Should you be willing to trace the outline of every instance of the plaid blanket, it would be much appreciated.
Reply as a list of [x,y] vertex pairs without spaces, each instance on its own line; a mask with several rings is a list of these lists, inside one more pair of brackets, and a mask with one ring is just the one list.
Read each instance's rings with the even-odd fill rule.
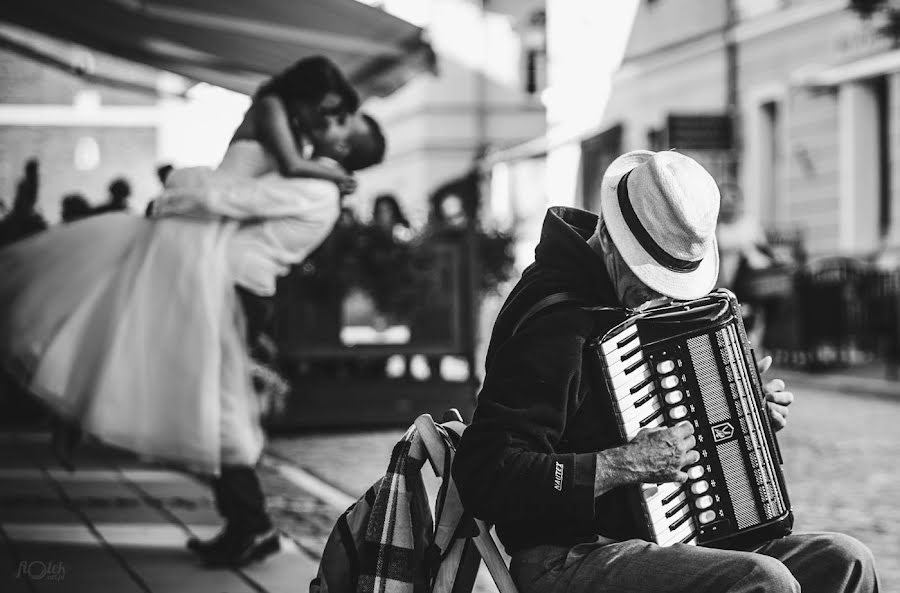
[[428,591],[428,578],[424,553],[433,536],[433,522],[421,474],[425,456],[415,427],[411,427],[394,447],[386,474],[375,487],[375,495],[365,534],[360,562],[360,576],[357,586],[357,593],[416,593]]

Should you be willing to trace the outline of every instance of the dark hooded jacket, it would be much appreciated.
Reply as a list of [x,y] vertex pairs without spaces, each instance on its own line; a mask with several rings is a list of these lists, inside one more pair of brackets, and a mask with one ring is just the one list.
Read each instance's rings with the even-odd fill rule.
[[[621,319],[587,309],[591,307],[620,307],[602,257],[586,243],[599,221],[595,214],[571,208],[556,207],[548,209],[534,259],[508,298],[495,323],[486,360],[486,375],[471,426],[466,429],[454,461],[453,474],[465,508],[497,527],[497,532],[508,553],[539,544],[574,544],[594,540],[598,533],[618,540],[635,536],[621,487],[594,499],[593,490],[597,451],[622,445],[603,378],[596,375],[586,346]],[[562,291],[572,294],[583,307],[569,301],[555,305],[534,316],[511,335],[519,319],[543,297]]]

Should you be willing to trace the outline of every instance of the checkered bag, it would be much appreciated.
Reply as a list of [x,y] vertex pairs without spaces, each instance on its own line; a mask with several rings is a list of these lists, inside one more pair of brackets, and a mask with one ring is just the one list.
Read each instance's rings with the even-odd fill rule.
[[434,536],[434,523],[421,475],[425,457],[417,431],[412,426],[394,447],[386,474],[339,518],[324,548],[317,576],[310,584],[310,593],[425,593],[429,591],[436,565],[428,559]]

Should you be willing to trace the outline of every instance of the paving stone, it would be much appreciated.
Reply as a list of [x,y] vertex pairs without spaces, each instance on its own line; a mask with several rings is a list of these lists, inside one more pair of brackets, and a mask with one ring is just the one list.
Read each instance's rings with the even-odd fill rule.
[[118,552],[154,593],[200,592],[205,591],[220,593],[250,593],[255,590],[235,572],[228,570],[217,570],[207,569],[201,566],[199,560],[179,543],[177,546],[161,547],[116,547]]

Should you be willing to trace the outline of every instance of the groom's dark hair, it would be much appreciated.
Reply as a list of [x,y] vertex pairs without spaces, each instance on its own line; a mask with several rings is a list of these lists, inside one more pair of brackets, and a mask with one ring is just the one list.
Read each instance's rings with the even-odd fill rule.
[[368,133],[364,135],[358,135],[351,142],[351,148],[349,153],[343,160],[342,165],[347,171],[352,172],[364,169],[382,162],[386,151],[386,140],[381,127],[373,117],[363,112],[360,116],[367,125]]

